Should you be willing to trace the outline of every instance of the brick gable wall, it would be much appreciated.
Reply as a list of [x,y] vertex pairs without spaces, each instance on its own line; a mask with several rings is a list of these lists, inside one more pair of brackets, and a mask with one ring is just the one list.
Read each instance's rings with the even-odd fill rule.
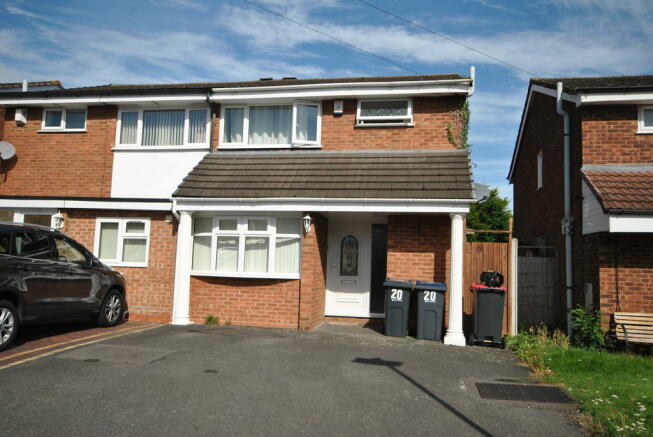
[[18,127],[14,120],[14,109],[6,109],[4,118],[2,140],[11,142],[17,149],[17,159],[12,169],[7,172],[0,185],[0,195],[95,197],[108,197],[111,191],[112,155],[111,149],[115,141],[116,118],[116,107],[108,106],[89,106],[87,118],[87,133],[37,133],[41,128],[42,108],[29,108],[27,125]]

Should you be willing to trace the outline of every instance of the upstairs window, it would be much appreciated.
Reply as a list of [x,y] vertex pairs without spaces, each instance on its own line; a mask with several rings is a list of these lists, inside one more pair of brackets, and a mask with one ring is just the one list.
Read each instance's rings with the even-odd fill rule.
[[84,131],[86,128],[86,120],[87,114],[86,109],[45,109],[43,113],[42,130],[73,131]]
[[639,120],[638,133],[653,133],[653,106],[640,106],[639,111]]
[[379,126],[411,126],[413,122],[413,115],[412,100],[408,99],[399,99],[395,100],[358,100],[356,125],[360,127]]
[[119,111],[117,131],[117,143],[121,146],[167,146],[171,147],[194,146],[208,146],[208,134],[210,126],[208,109],[187,109],[123,109]]
[[543,187],[543,152],[544,151],[540,150],[537,155],[537,189],[539,189]]
[[283,148],[295,145],[319,145],[320,139],[321,106],[317,103],[307,102],[298,102],[291,105],[261,105],[225,106],[222,111],[221,136],[221,148]]

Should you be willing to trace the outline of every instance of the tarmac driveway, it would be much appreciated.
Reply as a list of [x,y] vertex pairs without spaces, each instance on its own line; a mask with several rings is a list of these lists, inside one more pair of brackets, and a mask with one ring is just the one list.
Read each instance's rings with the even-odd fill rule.
[[584,435],[572,420],[574,404],[481,399],[475,383],[533,383],[526,368],[516,364],[508,351],[476,347],[457,348],[426,341],[383,337],[362,328],[329,327],[313,332],[227,327],[162,327],[85,346],[0,371],[0,386],[4,407],[1,429],[2,435],[314,435],[318,436],[335,435]]

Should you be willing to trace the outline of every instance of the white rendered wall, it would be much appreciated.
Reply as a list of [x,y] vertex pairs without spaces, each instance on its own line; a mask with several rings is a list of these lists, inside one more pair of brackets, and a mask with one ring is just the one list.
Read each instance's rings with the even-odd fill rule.
[[169,198],[184,178],[209,150],[203,150],[182,151],[178,150],[120,150],[114,149],[111,197],[124,198]]

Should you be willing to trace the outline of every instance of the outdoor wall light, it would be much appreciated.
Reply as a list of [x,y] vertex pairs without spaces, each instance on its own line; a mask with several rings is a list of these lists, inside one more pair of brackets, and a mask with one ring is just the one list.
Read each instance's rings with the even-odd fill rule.
[[312,220],[311,216],[307,213],[302,219],[303,223],[304,232],[307,233],[310,231]]
[[53,215],[52,222],[52,224],[54,228],[59,230],[63,228],[64,223],[65,219],[63,215],[59,210],[57,213]]

